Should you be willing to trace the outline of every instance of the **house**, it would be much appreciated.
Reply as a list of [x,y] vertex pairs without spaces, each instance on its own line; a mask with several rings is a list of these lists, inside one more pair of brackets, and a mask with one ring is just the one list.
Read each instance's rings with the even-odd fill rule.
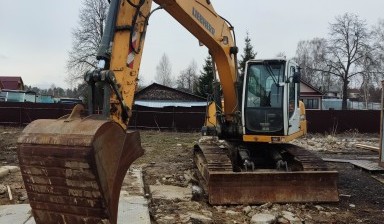
[[361,96],[360,94],[360,90],[358,89],[349,89],[348,92],[348,99],[350,99],[352,101],[358,101]]
[[133,113],[128,125],[133,128],[145,129],[170,130],[195,131],[200,130],[205,121],[207,100],[205,98],[189,93],[165,86],[155,83],[153,83],[135,94],[135,102],[133,108]]
[[24,84],[22,78],[17,76],[0,76],[0,81],[2,88],[0,89],[15,90],[24,90]]
[[36,93],[32,91],[16,90],[2,89],[4,90],[0,91],[0,102],[31,102],[35,103],[36,101]]
[[322,91],[324,92],[324,97],[322,98],[327,99],[340,99],[342,98],[342,94],[341,94],[342,92],[341,87],[333,86],[329,87],[328,87],[326,91]]
[[303,80],[301,80],[300,87],[300,99],[304,102],[306,110],[321,110],[322,106],[323,93],[319,90],[310,84],[306,82]]

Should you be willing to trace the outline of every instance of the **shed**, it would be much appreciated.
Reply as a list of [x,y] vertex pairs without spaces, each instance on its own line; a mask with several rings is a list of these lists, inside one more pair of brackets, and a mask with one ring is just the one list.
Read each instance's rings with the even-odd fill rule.
[[319,90],[310,84],[306,82],[303,80],[301,80],[300,87],[300,99],[304,102],[305,106],[306,109],[311,110],[321,110],[322,106],[322,103],[323,93]]
[[205,98],[176,89],[155,83],[153,83],[135,94],[135,101],[133,109],[133,114],[130,120],[130,127],[134,128],[145,129],[171,130],[194,131],[200,130],[204,123],[207,101]]
[[22,78],[18,76],[0,76],[0,82],[2,87],[4,87],[1,89],[16,90],[24,90],[24,84]]
[[135,94],[135,105],[145,106],[148,107],[161,108],[169,106],[180,107],[207,106],[207,102],[205,98],[189,93],[176,89],[155,83],[153,83]]

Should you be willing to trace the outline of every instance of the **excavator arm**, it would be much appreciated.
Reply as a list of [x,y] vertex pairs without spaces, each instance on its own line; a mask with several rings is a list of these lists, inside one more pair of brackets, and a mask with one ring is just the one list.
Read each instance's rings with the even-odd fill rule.
[[[141,59],[151,6],[152,1],[146,0],[142,0],[135,2],[127,1],[112,1],[109,11],[106,27],[97,58],[101,61],[101,69],[90,72],[86,78],[92,86],[94,80],[105,81],[98,77],[108,76],[115,77],[114,81],[110,83],[112,87],[115,83],[118,87],[112,94],[111,100],[103,103],[108,106],[105,110],[105,114],[110,116],[124,127],[126,127],[132,106],[135,89],[137,83]],[[232,31],[233,27],[216,13],[210,1],[202,0],[187,1],[165,0],[154,0],[163,9],[164,9],[197,38],[202,43],[208,48],[217,66],[218,73],[223,92],[223,98],[225,102],[223,116],[226,121],[230,122],[234,120],[235,112],[238,112],[238,92],[234,86],[237,80],[236,55],[238,50],[234,42]],[[92,105],[88,108],[93,108],[96,106]],[[92,99],[97,97],[91,96]]]

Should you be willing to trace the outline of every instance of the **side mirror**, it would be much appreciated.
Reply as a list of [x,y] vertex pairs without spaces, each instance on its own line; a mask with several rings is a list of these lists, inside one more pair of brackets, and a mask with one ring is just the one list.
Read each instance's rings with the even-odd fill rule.
[[292,77],[292,82],[295,83],[300,83],[301,79],[301,73],[302,72],[298,71],[294,73]]

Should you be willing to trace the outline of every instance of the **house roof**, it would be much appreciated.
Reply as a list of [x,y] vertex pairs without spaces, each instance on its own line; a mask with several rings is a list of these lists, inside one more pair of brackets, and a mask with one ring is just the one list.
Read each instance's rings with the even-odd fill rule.
[[24,86],[22,78],[18,76],[0,76],[0,81],[2,85],[3,89],[16,90],[20,90],[24,89]]
[[322,92],[317,88],[313,86],[309,83],[307,82],[302,79],[301,80],[301,87],[300,92],[301,96],[310,95],[317,95],[321,96],[325,93]]
[[348,89],[348,93],[360,93],[360,90],[358,89]]
[[142,106],[155,108],[174,107],[203,107],[207,106],[207,102],[194,102],[188,101],[190,102],[174,101],[159,101],[151,100],[153,101],[147,100],[136,100],[135,102],[135,106],[136,105]]

